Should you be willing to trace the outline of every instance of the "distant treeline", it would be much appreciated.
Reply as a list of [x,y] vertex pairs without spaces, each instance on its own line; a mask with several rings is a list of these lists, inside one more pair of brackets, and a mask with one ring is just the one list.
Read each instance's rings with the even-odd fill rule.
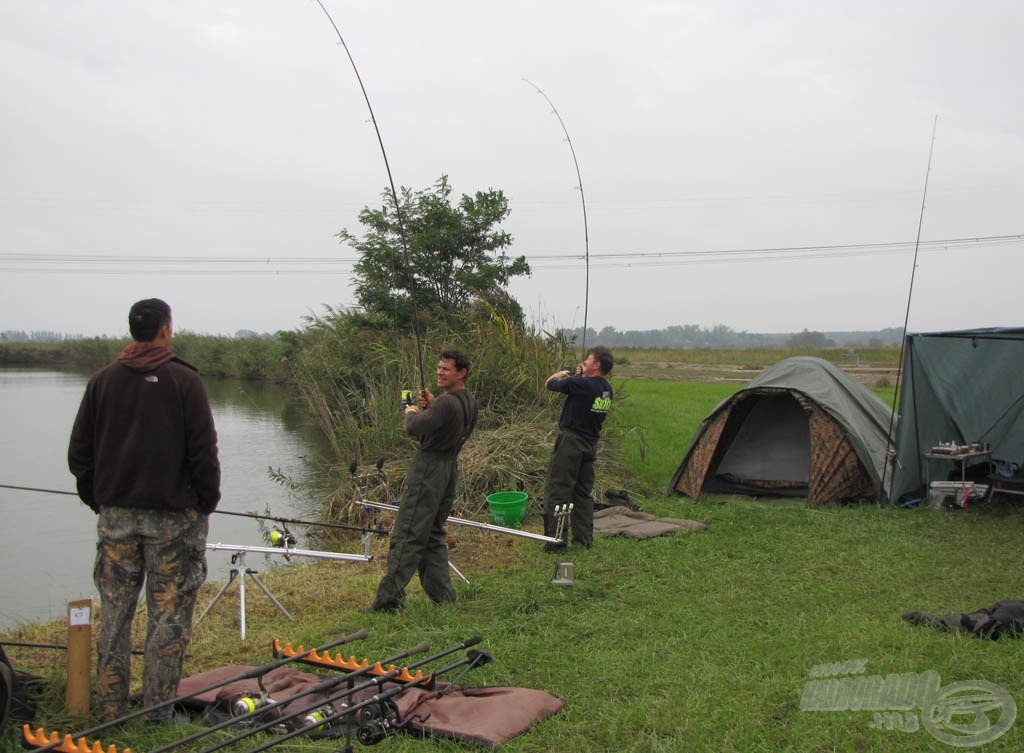
[[[205,375],[223,377],[283,382],[291,380],[291,365],[289,359],[299,334],[291,332],[280,332],[276,335],[236,337],[200,335],[184,331],[175,333],[171,348],[176,355],[194,365]],[[112,362],[118,352],[129,343],[131,339],[105,337],[10,340],[0,335],[0,366],[28,366],[95,370]]]
[[[852,348],[878,348],[900,346],[902,328],[857,332],[817,332],[805,330],[799,333],[775,334],[738,332],[724,325],[717,325],[709,329],[694,325],[677,325],[658,330],[635,330],[619,331],[612,327],[587,330],[586,343],[623,348],[667,348],[685,350],[817,349],[843,347]],[[185,331],[175,334],[172,348],[178,356],[196,365],[205,375],[287,382],[291,377],[290,356],[305,333],[298,331],[282,331],[272,335],[243,330],[232,336],[201,335]],[[43,366],[88,369],[97,369],[112,361],[117,352],[129,342],[128,338],[70,336],[52,332],[32,332],[0,331],[0,366]],[[583,333],[581,328],[558,333],[570,341],[580,342]]]
[[[62,333],[48,330],[41,330],[28,332],[21,330],[5,330],[0,332],[0,343],[9,342],[59,342],[77,340],[97,339],[93,337],[77,334]],[[267,333],[260,334],[250,330],[238,330],[232,339],[263,338],[271,338],[275,336]],[[105,336],[98,339],[112,339],[117,340],[121,338]],[[129,336],[125,334],[125,339]]]
[[[737,350],[763,348],[817,348],[856,347],[875,348],[901,345],[903,330],[897,327],[875,331],[821,332],[804,330],[798,333],[752,333],[736,331],[723,324],[708,328],[690,324],[672,326],[658,330],[635,330],[619,331],[612,327],[605,327],[598,331],[588,327],[586,342],[614,347]],[[578,341],[582,338],[582,327],[568,333]]]

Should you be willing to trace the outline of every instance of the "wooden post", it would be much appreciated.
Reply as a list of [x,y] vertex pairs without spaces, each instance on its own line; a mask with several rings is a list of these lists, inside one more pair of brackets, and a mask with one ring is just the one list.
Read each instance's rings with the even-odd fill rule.
[[69,717],[83,720],[88,718],[90,710],[90,690],[92,631],[92,601],[88,599],[68,603],[68,612],[66,708]]

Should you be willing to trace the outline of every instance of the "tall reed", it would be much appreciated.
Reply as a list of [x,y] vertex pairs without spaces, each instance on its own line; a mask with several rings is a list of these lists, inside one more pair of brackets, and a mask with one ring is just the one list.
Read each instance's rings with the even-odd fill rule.
[[402,389],[420,390],[421,384],[436,393],[434,369],[439,351],[452,347],[465,351],[471,363],[467,384],[482,408],[477,430],[460,457],[460,495],[456,502],[457,512],[477,514],[484,507],[486,495],[499,490],[521,489],[538,501],[557,421],[558,396],[543,389],[545,378],[574,358],[570,343],[562,338],[546,336],[501,314],[497,309],[481,305],[464,314],[452,329],[430,328],[423,333],[420,349],[413,338],[394,332],[380,317],[332,308],[309,320],[291,364],[293,376],[313,415],[335,449],[338,490],[328,512],[337,517],[356,517],[354,482],[345,472],[352,462],[361,468],[385,457],[383,475],[391,492],[399,489],[416,442],[404,433],[398,399]]

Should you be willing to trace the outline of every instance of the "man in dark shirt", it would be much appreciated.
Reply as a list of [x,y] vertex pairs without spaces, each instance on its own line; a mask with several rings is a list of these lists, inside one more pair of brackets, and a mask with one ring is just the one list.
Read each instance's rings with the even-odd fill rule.
[[[547,389],[567,395],[559,420],[559,431],[550,460],[544,492],[544,507],[545,535],[554,536],[557,530],[555,507],[571,504],[570,527],[573,541],[587,548],[592,547],[594,502],[592,492],[595,478],[594,461],[603,423],[611,407],[613,394],[611,385],[607,378],[614,364],[612,352],[604,346],[596,346],[588,351],[585,361],[577,366],[575,376],[564,370],[553,374],[545,382]],[[565,542],[558,544],[545,544],[545,550],[551,552],[565,551]]]
[[420,445],[411,462],[404,491],[390,538],[387,570],[380,583],[374,601],[367,611],[392,612],[403,608],[406,587],[414,574],[418,572],[421,584],[428,597],[436,603],[455,602],[456,592],[450,578],[447,546],[444,526],[454,502],[458,470],[457,458],[462,447],[474,429],[478,415],[477,401],[464,386],[470,365],[468,358],[458,350],[445,350],[440,354],[436,373],[438,386],[444,391],[438,399],[427,389],[423,390],[418,404],[406,407],[404,423],[406,433],[420,438]]
[[[107,721],[125,714],[130,681],[131,627],[143,581],[146,585],[147,627],[142,681],[144,707],[157,705],[176,697],[186,648],[191,636],[193,612],[198,591],[207,574],[205,549],[209,515],[220,500],[220,469],[215,428],[205,388],[195,368],[175,356],[169,349],[172,333],[171,309],[162,299],[146,299],[131,306],[128,323],[134,341],[117,355],[117,362],[96,373],[88,382],[71,434],[67,459],[81,500],[98,514],[98,543],[94,577],[101,601],[97,673],[98,716]],[[170,721],[171,707],[153,712],[151,721]]]

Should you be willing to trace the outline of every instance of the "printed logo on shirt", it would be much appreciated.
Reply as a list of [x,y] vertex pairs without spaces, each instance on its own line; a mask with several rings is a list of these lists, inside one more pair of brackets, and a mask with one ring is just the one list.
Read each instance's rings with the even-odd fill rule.
[[609,413],[612,403],[612,399],[609,392],[605,391],[600,397],[595,398],[591,408],[591,412],[602,413]]
[[159,381],[157,376],[155,375],[148,375],[144,377],[145,381],[153,383],[157,383]]

